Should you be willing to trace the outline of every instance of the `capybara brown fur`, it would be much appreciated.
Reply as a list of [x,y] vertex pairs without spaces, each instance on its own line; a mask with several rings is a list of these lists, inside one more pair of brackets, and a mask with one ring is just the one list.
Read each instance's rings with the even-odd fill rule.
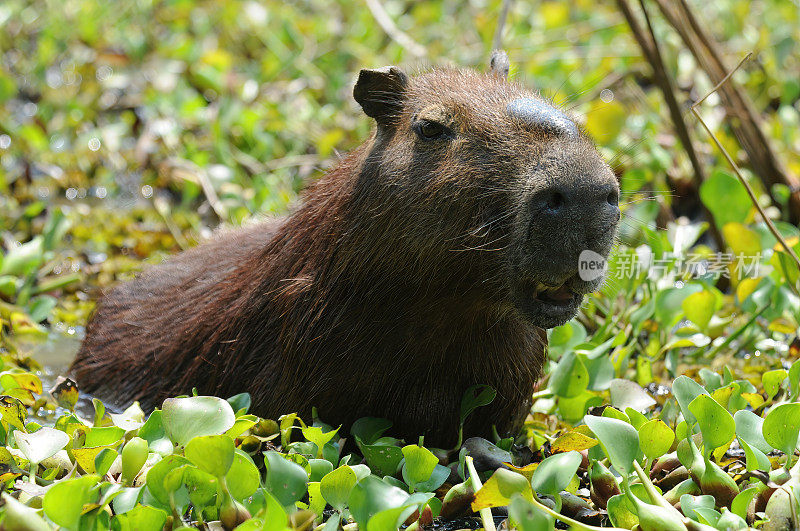
[[486,383],[498,391],[494,403],[476,411],[465,425],[465,436],[489,436],[494,424],[501,435],[518,431],[529,410],[531,396],[544,362],[547,329],[573,318],[586,294],[600,287],[602,272],[579,270],[579,259],[608,256],[619,217],[616,177],[572,118],[535,93],[506,80],[507,63],[499,59],[488,73],[446,68],[435,69],[412,78],[395,67],[360,71],[353,97],[377,124],[371,137],[307,190],[301,203],[289,216],[224,233],[145,271],[134,280],[118,286],[100,300],[72,369],[81,389],[121,407],[137,399],[146,410],[158,406],[164,398],[191,392],[221,396],[250,392],[253,413],[272,419],[292,411],[308,416],[315,405],[322,421],[347,427],[361,416],[383,417],[394,421],[393,434],[412,440],[423,434],[427,445],[446,447],[457,439],[460,402],[467,387]]

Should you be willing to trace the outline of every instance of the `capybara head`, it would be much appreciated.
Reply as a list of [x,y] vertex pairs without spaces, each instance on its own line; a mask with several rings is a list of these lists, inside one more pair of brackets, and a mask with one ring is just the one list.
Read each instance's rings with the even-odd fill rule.
[[[562,324],[575,315],[585,294],[597,290],[603,281],[602,262],[610,251],[620,213],[618,205],[619,187],[614,174],[591,142],[571,118],[541,96],[506,81],[507,61],[494,61],[491,73],[458,70],[437,70],[411,78],[395,67],[361,71],[353,93],[356,100],[378,126],[353,194],[361,199],[362,224],[371,212],[380,212],[381,225],[387,233],[402,234],[402,238],[386,242],[404,254],[407,263],[422,262],[453,265],[438,268],[442,275],[459,276],[466,290],[479,293],[483,303],[514,313],[539,327],[548,328]],[[587,258],[594,269],[583,271]],[[459,282],[449,278],[450,286]]]

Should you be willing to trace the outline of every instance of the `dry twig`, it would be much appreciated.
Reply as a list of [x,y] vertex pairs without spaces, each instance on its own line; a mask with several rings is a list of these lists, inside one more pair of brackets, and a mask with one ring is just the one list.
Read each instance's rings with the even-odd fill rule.
[[752,54],[747,54],[734,69],[727,73],[711,91],[691,106],[691,110],[725,158],[734,171],[737,177],[745,188],[752,202],[767,225],[770,231],[786,252],[793,260],[800,270],[800,259],[794,251],[788,244],[760,205],[756,196],[749,184],[741,173],[738,167],[730,155],[704,121],[698,111],[698,106],[713,93],[720,89],[743,64],[750,58]]
[[[689,131],[679,104],[675,96],[676,90],[674,81],[666,69],[659,45],[643,0],[639,0],[646,21],[647,32],[641,27],[629,5],[627,0],[616,1],[645,57],[652,68],[654,79],[660,90],[668,107],[669,113],[679,139],[687,154],[694,172],[694,184],[691,191],[693,195],[698,195],[700,187],[705,178],[705,173],[693,145]],[[720,250],[724,247],[724,241],[711,213],[698,197],[698,201],[709,223],[710,234]]]
[[177,158],[170,158],[163,162],[161,169],[169,171],[173,175],[199,184],[209,204],[219,219],[223,221],[228,221],[228,212],[226,207],[220,200],[205,170],[191,161]]
[[504,0],[501,9],[496,29],[493,40],[492,50],[500,50],[502,46],[502,38],[504,29],[513,0]]
[[[772,185],[778,183],[789,187],[791,193],[789,201],[789,218],[794,223],[800,222],[800,179],[789,173],[782,161],[776,154],[771,141],[763,131],[761,117],[744,91],[738,86],[731,84],[722,84],[719,93],[728,115],[735,119],[729,122],[729,126],[748,155],[752,169],[763,182],[767,191],[775,202],[771,189]],[[680,35],[684,43],[713,83],[718,84],[726,77],[727,69],[722,60],[718,47],[705,27],[698,20],[685,0],[654,0],[664,16]]]
[[378,0],[365,0],[367,5],[376,21],[388,36],[399,45],[417,58],[421,58],[425,56],[426,52],[425,48],[412,39],[410,36],[397,27],[391,18]]

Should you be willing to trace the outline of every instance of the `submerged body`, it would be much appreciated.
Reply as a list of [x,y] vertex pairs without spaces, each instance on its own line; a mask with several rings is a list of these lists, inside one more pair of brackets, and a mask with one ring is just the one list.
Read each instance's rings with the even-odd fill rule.
[[327,423],[348,425],[362,416],[387,417],[394,422],[393,434],[442,446],[456,442],[461,395],[472,384],[489,384],[499,392],[493,403],[475,413],[465,429],[467,435],[489,435],[494,424],[500,433],[512,433],[524,420],[545,357],[545,328],[563,323],[575,314],[584,294],[596,289],[602,279],[582,280],[578,274],[578,254],[587,249],[607,256],[619,214],[615,176],[570,119],[534,94],[505,81],[502,75],[438,69],[413,79],[393,68],[362,72],[353,94],[366,113],[378,122],[374,136],[306,191],[302,205],[287,217],[229,232],[147,270],[133,281],[118,286],[100,301],[72,370],[83,390],[122,406],[138,399],[146,409],[158,406],[164,398],[192,391],[224,397],[246,391],[252,395],[252,412],[271,419],[295,411],[308,416],[313,406]]

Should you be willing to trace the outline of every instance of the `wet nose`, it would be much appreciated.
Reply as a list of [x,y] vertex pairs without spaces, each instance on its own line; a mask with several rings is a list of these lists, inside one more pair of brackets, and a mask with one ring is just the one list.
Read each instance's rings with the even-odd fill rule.
[[579,218],[595,221],[605,227],[611,228],[620,218],[618,187],[610,182],[583,187],[576,190],[564,185],[553,185],[535,192],[530,203],[534,223],[558,224]]

